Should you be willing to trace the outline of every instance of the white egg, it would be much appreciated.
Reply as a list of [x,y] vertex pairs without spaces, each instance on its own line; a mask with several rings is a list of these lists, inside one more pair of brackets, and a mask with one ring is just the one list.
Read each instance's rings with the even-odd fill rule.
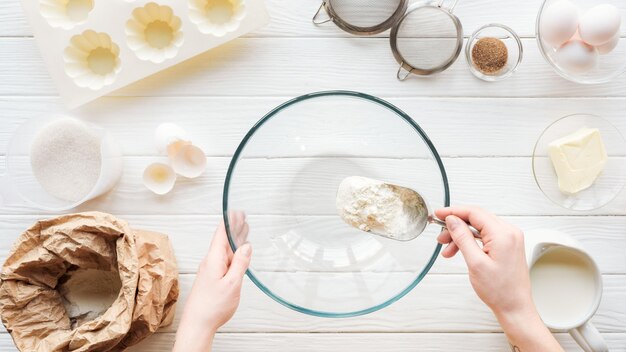
[[579,24],[579,30],[581,38],[588,44],[596,46],[604,44],[611,40],[620,30],[621,22],[621,18],[619,10],[615,6],[608,4],[601,4],[590,9],[581,16]]
[[543,40],[554,47],[557,48],[570,39],[575,34],[578,27],[579,13],[578,7],[571,2],[566,0],[559,0],[549,5],[543,12],[540,22],[540,28]]
[[612,39],[605,43],[596,47],[599,53],[599,54],[604,55],[608,54],[614,50],[616,48],[620,41],[620,36],[618,32]]
[[556,53],[557,63],[567,70],[580,73],[588,71],[596,67],[598,60],[598,53],[597,49],[579,40],[571,40],[559,48]]
[[167,151],[170,144],[175,142],[188,140],[188,136],[186,131],[178,125],[171,123],[163,123],[156,128],[155,135],[155,139],[157,150],[162,153]]

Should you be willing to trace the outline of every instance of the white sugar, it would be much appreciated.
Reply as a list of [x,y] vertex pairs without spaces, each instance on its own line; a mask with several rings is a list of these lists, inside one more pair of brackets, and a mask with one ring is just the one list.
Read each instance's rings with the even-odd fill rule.
[[37,133],[31,146],[30,160],[33,173],[44,190],[51,195],[60,199],[74,202],[83,199],[94,187],[100,175],[101,157],[101,139],[93,130],[79,120],[68,118],[64,118],[55,121],[45,126]]

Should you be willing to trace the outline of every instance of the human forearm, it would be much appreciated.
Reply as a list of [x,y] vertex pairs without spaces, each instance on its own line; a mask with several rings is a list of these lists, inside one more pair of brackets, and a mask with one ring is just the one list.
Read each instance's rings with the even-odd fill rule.
[[210,352],[215,334],[218,329],[231,319],[239,304],[243,279],[251,259],[252,248],[246,241],[248,230],[248,226],[245,220],[245,214],[229,212],[230,228],[241,245],[236,253],[232,252],[223,222],[218,226],[207,255],[201,262],[192,288],[187,298],[176,336],[173,352]]
[[537,312],[531,304],[529,308],[518,312],[494,312],[508,339],[512,346],[516,347],[515,351],[524,352],[563,352],[562,348],[548,329],[541,320]]
[[211,352],[215,333],[215,331],[195,326],[189,326],[182,321],[176,336],[175,344],[172,352]]
[[[490,307],[498,319],[509,340],[517,352],[564,352],[561,347],[541,320],[532,300],[531,285],[525,252],[524,235],[520,229],[503,221],[494,215],[482,209],[474,207],[441,208],[435,212],[438,218],[446,220],[447,229],[438,236],[439,243],[449,245],[441,252],[444,257],[453,257],[460,249],[467,264],[471,283],[478,296]],[[467,223],[469,223],[481,233],[482,246],[478,245]]]

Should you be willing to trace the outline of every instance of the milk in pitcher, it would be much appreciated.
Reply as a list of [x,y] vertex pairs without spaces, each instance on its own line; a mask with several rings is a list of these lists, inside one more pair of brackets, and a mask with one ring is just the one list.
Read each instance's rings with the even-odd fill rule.
[[545,323],[549,325],[554,324],[560,325],[565,322],[574,322],[589,313],[589,309],[594,306],[597,295],[597,288],[598,284],[593,263],[589,259],[578,253],[563,247],[555,247],[548,250],[535,262],[530,271],[533,298],[540,314]]

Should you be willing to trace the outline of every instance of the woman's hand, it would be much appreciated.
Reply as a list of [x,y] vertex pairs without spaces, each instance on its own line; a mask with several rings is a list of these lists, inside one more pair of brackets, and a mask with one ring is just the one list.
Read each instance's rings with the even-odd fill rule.
[[[447,258],[453,257],[460,249],[468,266],[471,284],[478,295],[494,312],[503,313],[517,311],[533,305],[531,293],[529,273],[525,255],[523,232],[515,227],[506,223],[494,215],[478,208],[448,208],[437,210],[436,215],[446,221],[448,231],[444,230],[438,237],[438,242],[449,245],[443,250],[442,255]],[[466,221],[475,227],[481,234],[483,244],[482,249],[470,233]]]
[[[481,209],[472,207],[457,207],[436,210],[436,216],[445,220],[448,230],[444,230],[438,237],[439,243],[448,244],[441,254],[448,259],[461,251],[469,270],[470,281],[478,296],[493,311],[511,342],[520,351],[562,351],[562,349],[542,322],[533,302],[528,268],[525,256],[524,237],[521,230],[509,224],[492,214]],[[482,247],[478,244],[466,223],[470,224],[481,232]]]
[[223,222],[218,226],[207,255],[203,260],[200,266],[191,292],[186,303],[176,337],[174,351],[195,352],[201,352],[210,351],[215,333],[218,329],[232,318],[239,304],[243,277],[249,265],[252,249],[250,245],[245,242],[248,232],[248,226],[243,213],[230,213],[229,218],[229,225],[238,247],[237,253],[233,253],[230,247]]

